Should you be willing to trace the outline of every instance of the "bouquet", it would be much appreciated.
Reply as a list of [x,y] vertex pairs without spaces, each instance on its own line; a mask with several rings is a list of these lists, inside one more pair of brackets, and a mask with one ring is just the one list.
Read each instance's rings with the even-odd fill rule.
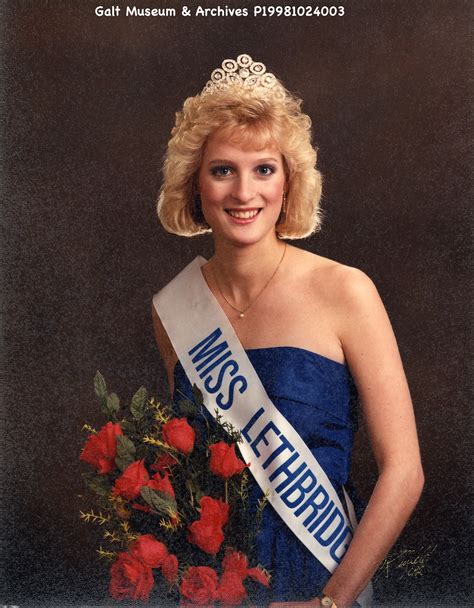
[[95,496],[95,507],[80,511],[82,521],[98,524],[102,529],[103,542],[97,550],[99,557],[111,561],[109,593],[115,599],[147,600],[154,599],[186,606],[238,605],[250,602],[252,593],[260,585],[269,586],[270,574],[260,566],[250,567],[249,560],[261,522],[266,496],[250,509],[248,488],[249,478],[248,467],[235,452],[241,434],[218,415],[213,419],[205,409],[200,391],[193,386],[193,401],[183,399],[173,406],[163,405],[147,395],[143,386],[134,395],[128,408],[121,408],[118,396],[108,392],[104,377],[97,371],[94,381],[94,388],[108,421],[98,431],[86,424],[83,428],[89,433],[80,457],[89,467],[83,475],[86,484]]

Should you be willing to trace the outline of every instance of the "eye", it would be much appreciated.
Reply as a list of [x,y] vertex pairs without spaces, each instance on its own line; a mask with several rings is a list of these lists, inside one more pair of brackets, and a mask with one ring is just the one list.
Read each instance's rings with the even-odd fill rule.
[[261,165],[257,167],[257,172],[262,176],[269,176],[275,173],[275,169],[273,166],[269,165]]
[[213,175],[219,177],[225,177],[231,174],[231,168],[228,166],[217,166],[211,169],[212,176]]

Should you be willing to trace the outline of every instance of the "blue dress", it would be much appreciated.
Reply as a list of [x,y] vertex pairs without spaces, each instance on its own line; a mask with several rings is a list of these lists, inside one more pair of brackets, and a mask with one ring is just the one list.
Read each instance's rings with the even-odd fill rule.
[[[331,481],[344,504],[342,486],[348,486],[354,432],[356,428],[356,391],[348,366],[302,348],[278,347],[251,349],[246,352],[272,401],[305,441]],[[257,562],[272,572],[271,591],[264,590],[258,599],[259,603],[265,604],[271,601],[298,601],[309,600],[318,595],[331,575],[287,527],[270,505],[264,511],[262,526],[257,539]],[[181,399],[183,394],[192,399],[191,386],[180,363],[175,368],[175,396]],[[250,500],[256,502],[263,494],[254,481]],[[353,491],[348,490],[354,501]],[[359,505],[355,499],[356,512]]]

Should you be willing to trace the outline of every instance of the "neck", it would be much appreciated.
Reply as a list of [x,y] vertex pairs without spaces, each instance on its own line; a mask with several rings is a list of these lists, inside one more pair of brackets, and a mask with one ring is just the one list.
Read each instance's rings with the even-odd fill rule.
[[277,238],[276,234],[270,234],[267,239],[245,246],[236,246],[227,242],[215,242],[215,254],[210,263],[213,274],[221,290],[236,303],[246,303],[254,297],[273,273],[280,262],[285,248],[285,243]]

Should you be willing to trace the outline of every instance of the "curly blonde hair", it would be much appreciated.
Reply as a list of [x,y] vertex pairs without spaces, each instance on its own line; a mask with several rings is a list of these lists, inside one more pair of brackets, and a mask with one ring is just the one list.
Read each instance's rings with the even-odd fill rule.
[[196,184],[204,147],[209,136],[219,130],[223,130],[244,145],[275,145],[283,156],[288,181],[287,210],[281,216],[276,228],[279,238],[293,239],[306,237],[318,230],[321,223],[320,203],[322,187],[321,175],[316,168],[317,154],[311,143],[311,119],[301,111],[301,101],[281,86],[282,95],[257,96],[251,88],[232,86],[206,94],[202,93],[185,100],[182,110],[176,113],[176,120],[163,165],[164,180],[160,192],[157,208],[158,215],[164,228],[169,232],[184,236],[191,236],[210,231],[196,202]]

